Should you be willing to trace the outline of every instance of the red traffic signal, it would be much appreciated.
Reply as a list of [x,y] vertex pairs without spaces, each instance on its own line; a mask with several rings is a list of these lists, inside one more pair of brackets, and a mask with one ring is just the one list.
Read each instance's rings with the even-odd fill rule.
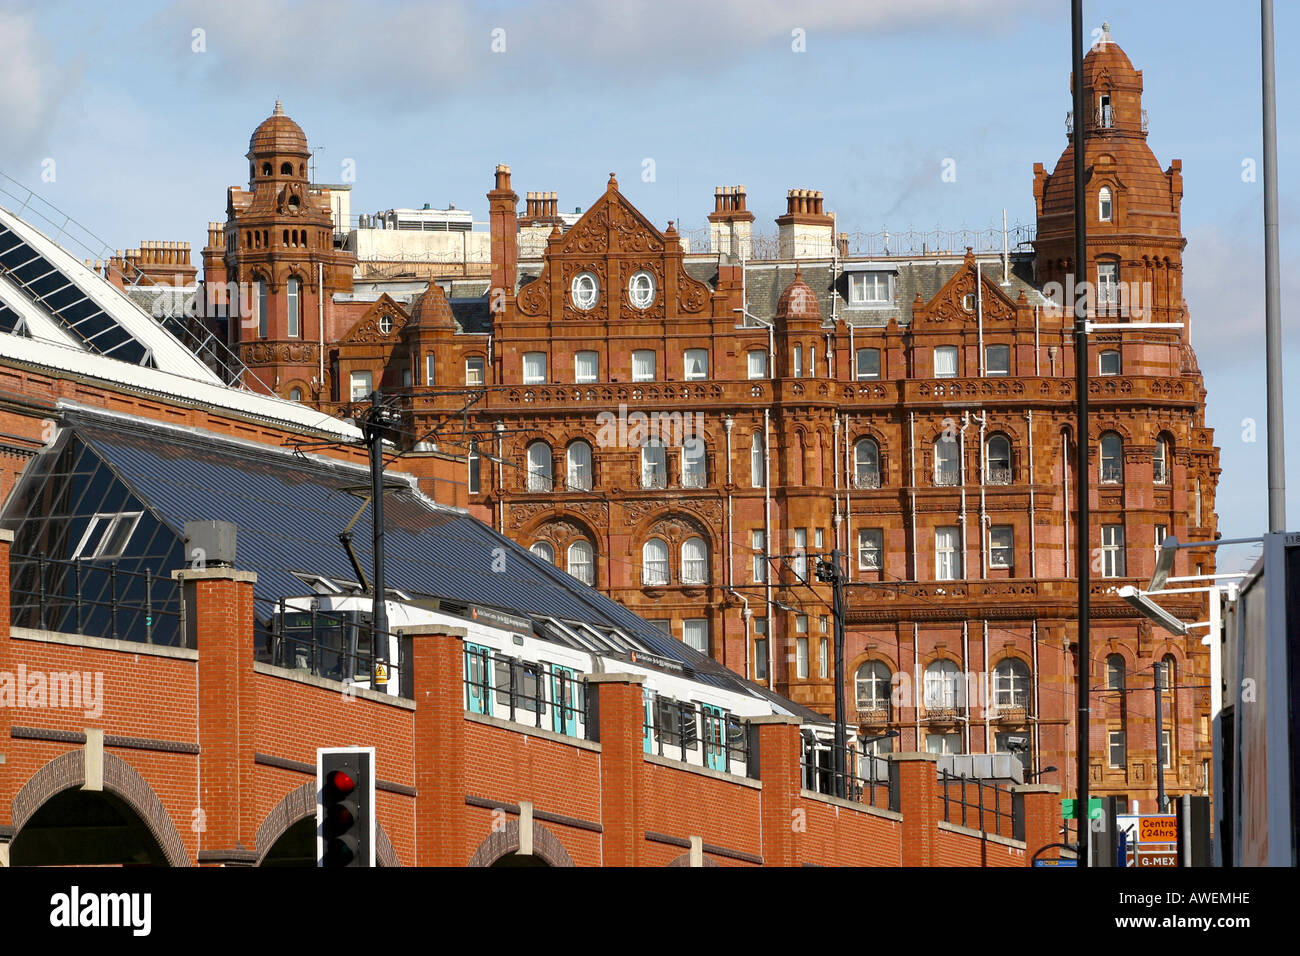
[[374,748],[347,747],[343,748],[322,748],[318,751],[317,854],[318,865],[326,867],[368,867],[373,865],[374,847]]
[[326,785],[335,797],[344,797],[352,793],[356,786],[356,783],[352,776],[342,769],[336,769],[329,772],[326,778]]

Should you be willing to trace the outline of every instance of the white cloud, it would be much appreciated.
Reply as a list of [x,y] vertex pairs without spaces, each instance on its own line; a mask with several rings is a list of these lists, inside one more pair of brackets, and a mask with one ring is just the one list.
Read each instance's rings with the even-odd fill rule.
[[[153,21],[159,35],[188,36],[195,27],[206,30],[207,53],[196,58],[186,44],[168,43],[180,71],[199,70],[213,86],[279,91],[287,99],[292,92],[323,87],[348,100],[364,100],[391,113],[492,87],[508,91],[550,86],[560,75],[586,77],[601,86],[634,85],[651,76],[710,75],[762,52],[788,50],[795,28],[805,31],[808,51],[849,35],[877,36],[957,30],[999,33],[1018,17],[1043,13],[1036,0],[914,0],[902,6],[894,0],[824,0],[792,5],[784,0],[621,0],[577,0],[564,4],[537,3],[490,10],[464,0],[432,0],[394,5],[374,3],[359,15],[356,6],[343,0],[232,0],[215,9],[207,0],[179,0]],[[492,52],[493,30],[504,29],[505,53]]]
[[48,121],[57,99],[55,87],[49,72],[49,59],[41,54],[44,47],[28,16],[6,7],[0,7],[0,92],[0,144],[4,144],[2,156],[9,162],[15,163],[26,158]]

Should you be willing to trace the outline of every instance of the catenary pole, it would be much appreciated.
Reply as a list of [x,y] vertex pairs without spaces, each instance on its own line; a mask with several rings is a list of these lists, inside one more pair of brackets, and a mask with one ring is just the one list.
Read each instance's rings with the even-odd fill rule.
[[1085,146],[1087,123],[1083,85],[1083,21],[1082,0],[1072,0],[1072,44],[1074,219],[1075,231],[1074,279],[1075,353],[1077,409],[1076,451],[1077,553],[1077,717],[1076,721],[1077,751],[1077,794],[1076,811],[1079,866],[1088,866],[1089,741],[1090,609],[1089,457],[1087,305],[1089,296],[1079,293],[1089,288],[1086,239]]
[[1273,0],[1261,0],[1261,45],[1262,77],[1265,274],[1265,320],[1266,348],[1268,509],[1270,532],[1286,531],[1285,468],[1279,269],[1279,227],[1277,181],[1276,109],[1273,16]]

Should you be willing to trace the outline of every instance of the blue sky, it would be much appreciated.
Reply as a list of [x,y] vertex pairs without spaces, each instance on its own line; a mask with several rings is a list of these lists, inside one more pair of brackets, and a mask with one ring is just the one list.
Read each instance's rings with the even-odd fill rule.
[[[843,0],[792,4],[763,0],[507,3],[249,0],[119,4],[48,2],[35,9],[0,0],[0,171],[34,189],[114,247],[136,246],[144,239],[183,239],[201,247],[207,221],[223,219],[226,186],[245,183],[247,137],[279,98],[318,148],[319,180],[339,180],[345,160],[356,166],[352,213],[451,202],[484,218],[494,164],[509,162],[517,190],[557,190],[562,210],[591,204],[614,170],[625,193],[659,225],[676,218],[686,230],[704,226],[715,185],[744,183],[761,229],[771,230],[790,186],[821,189],[844,231],[981,228],[1033,219],[1032,163],[1053,166],[1065,144],[1064,117],[1069,107],[1069,4],[1063,0]],[[1187,0],[1085,2],[1087,30],[1103,22],[1144,75],[1151,145],[1163,166],[1176,157],[1184,162],[1185,291],[1223,467],[1217,508],[1224,537],[1257,533],[1266,523],[1263,350],[1262,181],[1242,182],[1242,162],[1261,157],[1258,5]],[[1296,251],[1300,4],[1281,2],[1276,15],[1284,321],[1287,367],[1299,368],[1300,263]],[[1300,457],[1288,446],[1290,525],[1300,528]],[[1290,380],[1286,408],[1290,432],[1300,431],[1300,389]],[[941,181],[942,163],[956,160],[956,182]],[[1243,441],[1247,417],[1257,421],[1258,441]],[[647,158],[654,161],[654,181],[641,177]]]

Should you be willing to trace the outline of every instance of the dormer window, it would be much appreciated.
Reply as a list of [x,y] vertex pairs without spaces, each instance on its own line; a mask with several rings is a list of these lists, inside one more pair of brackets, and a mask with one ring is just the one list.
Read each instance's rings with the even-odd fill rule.
[[1099,190],[1098,197],[1099,221],[1104,222],[1111,222],[1113,218],[1113,200],[1111,190],[1107,187],[1103,187]]
[[892,303],[894,272],[869,269],[848,272],[848,303],[850,307],[865,308],[887,306]]

